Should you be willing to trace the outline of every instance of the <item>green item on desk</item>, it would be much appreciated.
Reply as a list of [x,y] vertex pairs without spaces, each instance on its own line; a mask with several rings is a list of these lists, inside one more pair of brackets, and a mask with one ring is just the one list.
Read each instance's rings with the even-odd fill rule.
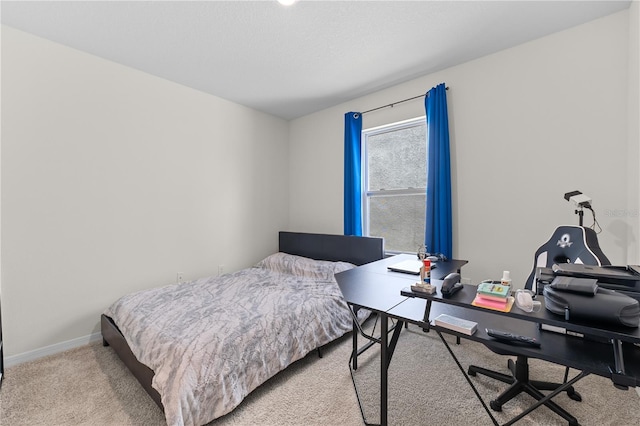
[[480,283],[477,287],[477,293],[483,297],[492,299],[497,300],[501,300],[507,298],[509,294],[510,290],[510,286],[501,284],[489,283]]

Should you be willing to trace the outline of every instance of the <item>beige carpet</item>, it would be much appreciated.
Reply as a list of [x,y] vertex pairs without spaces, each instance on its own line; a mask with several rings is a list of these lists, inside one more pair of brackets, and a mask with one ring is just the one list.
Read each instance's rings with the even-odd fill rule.
[[[96,343],[33,362],[7,368],[0,394],[0,425],[163,425],[164,418],[160,410],[119,360],[112,349]],[[351,342],[349,335],[325,348],[323,359],[313,353],[282,372],[255,391],[233,412],[209,425],[320,425],[363,426],[362,419],[347,365]],[[488,425],[492,424],[460,372],[435,333],[424,333],[413,325],[402,334],[390,368],[389,403],[389,424],[394,425]],[[557,397],[557,401],[576,416],[582,425],[640,425],[640,398],[634,390],[622,391],[615,389],[609,380],[589,375],[575,386],[584,398],[582,402],[571,401],[564,394]],[[373,348],[361,356],[356,377],[368,422],[378,422],[378,348]],[[482,345],[463,340],[462,345],[452,347],[465,366],[472,363],[506,371],[506,358],[493,354]],[[567,424],[545,407],[524,418],[518,425],[563,425]],[[561,380],[564,368],[532,359],[532,375],[541,379]],[[487,401],[497,394],[505,385],[484,377],[472,378]],[[498,421],[503,422],[532,399],[523,395],[504,406],[504,413],[498,413]]]

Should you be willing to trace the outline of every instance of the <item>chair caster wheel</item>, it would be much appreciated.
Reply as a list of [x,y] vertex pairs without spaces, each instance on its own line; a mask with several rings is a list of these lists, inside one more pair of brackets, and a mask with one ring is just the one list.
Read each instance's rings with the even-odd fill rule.
[[568,390],[567,392],[567,396],[571,399],[575,401],[580,402],[582,401],[581,395],[577,392],[574,390]]
[[579,422],[577,420],[575,421],[571,421],[569,422],[569,426],[580,426]]
[[497,402],[498,401],[493,400],[491,401],[490,402],[490,407],[495,411],[501,412],[502,410],[502,405]]
[[467,374],[470,376],[476,377],[477,376],[476,371],[471,369],[472,368],[469,368]]

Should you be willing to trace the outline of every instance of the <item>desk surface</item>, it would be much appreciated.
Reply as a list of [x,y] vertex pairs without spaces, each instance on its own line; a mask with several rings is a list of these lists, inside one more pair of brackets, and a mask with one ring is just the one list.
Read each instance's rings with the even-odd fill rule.
[[[416,255],[400,254],[336,274],[336,279],[345,299],[349,304],[366,307],[371,310],[378,312],[386,312],[394,306],[408,299],[400,292],[420,280],[418,275],[389,271],[387,267],[404,260],[415,258]],[[443,262],[436,262],[436,268],[432,270],[432,282],[438,282],[449,273],[459,271],[462,266],[469,262],[465,260],[450,260]]]
[[[537,312],[528,313],[520,309],[514,304],[510,312],[491,311],[494,315],[507,316],[509,320],[518,319],[560,327],[583,334],[610,339],[612,338],[633,343],[640,343],[640,328],[635,328],[594,322],[582,321],[573,319],[570,321],[565,320],[564,316],[555,314],[546,309],[544,297],[539,296],[535,299],[541,302],[541,309]],[[468,309],[480,311],[487,311],[486,308],[470,305],[476,295],[476,285],[464,285],[463,289],[459,291],[450,298],[443,300],[443,296],[439,289],[437,294],[431,295],[425,295],[417,293],[411,291],[410,287],[403,289],[402,294],[417,298],[429,299],[453,305],[462,306]]]
[[[419,281],[419,275],[407,273],[390,271],[387,268],[392,265],[407,260],[418,260],[415,254],[399,254],[381,260],[360,266],[357,269],[374,273],[382,274],[388,277],[396,277],[415,281]],[[441,280],[448,274],[452,272],[458,272],[469,261],[465,260],[451,259],[452,260],[432,262],[431,277],[433,279]]]

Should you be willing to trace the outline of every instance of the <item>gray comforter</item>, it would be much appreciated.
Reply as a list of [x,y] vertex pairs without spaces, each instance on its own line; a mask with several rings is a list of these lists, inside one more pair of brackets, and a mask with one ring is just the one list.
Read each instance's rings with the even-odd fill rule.
[[335,273],[354,267],[349,263],[317,261],[280,253],[268,257],[253,267],[220,277],[203,278],[192,282],[137,292],[123,297],[104,312],[118,325],[137,359],[155,372],[152,385],[161,394],[167,425],[202,425],[231,411],[253,390],[278,372],[316,348],[338,338],[351,329],[352,318],[333,277]]

